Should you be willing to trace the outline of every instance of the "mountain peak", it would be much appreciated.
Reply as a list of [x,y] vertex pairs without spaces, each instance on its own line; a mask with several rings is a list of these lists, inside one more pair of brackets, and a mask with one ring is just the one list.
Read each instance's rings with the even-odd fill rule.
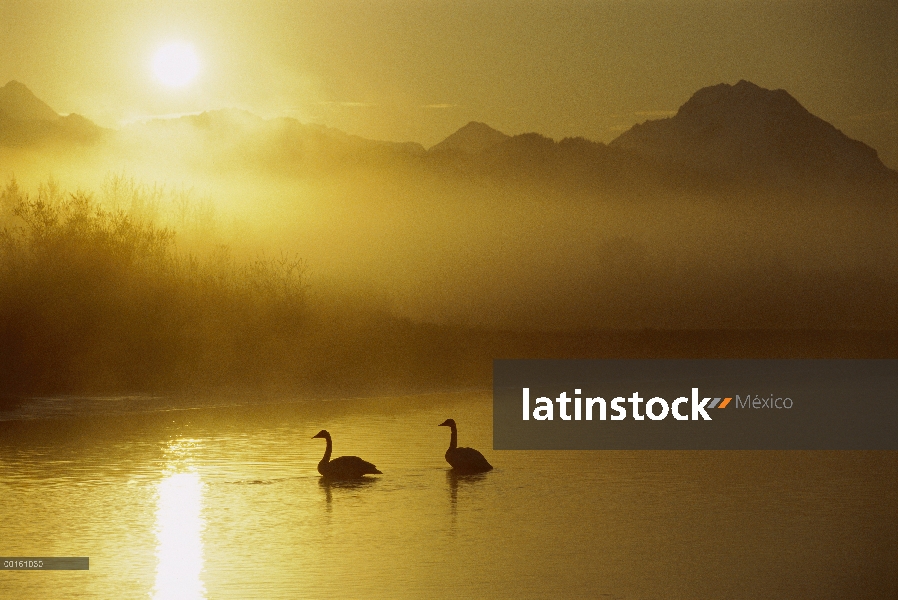
[[873,149],[858,141],[849,138],[829,123],[813,115],[784,89],[769,90],[742,79],[734,85],[720,84],[700,89],[670,118],[645,122],[635,126],[611,142],[612,146],[626,149],[667,162],[683,164],[705,171],[728,173],[740,178],[782,181],[807,178],[854,176],[865,177],[888,172]]
[[446,152],[459,151],[469,154],[478,154],[509,139],[509,136],[481,122],[471,121],[441,142],[430,148],[429,152]]
[[725,83],[703,88],[697,91],[679,110],[677,116],[681,114],[685,116],[706,114],[710,111],[726,111],[733,114],[778,112],[782,114],[792,113],[803,117],[811,114],[784,89],[768,90],[746,80],[741,80],[733,86]]
[[56,112],[32,93],[28,87],[18,81],[12,80],[0,89],[0,112],[13,119],[24,120],[54,121],[60,117]]

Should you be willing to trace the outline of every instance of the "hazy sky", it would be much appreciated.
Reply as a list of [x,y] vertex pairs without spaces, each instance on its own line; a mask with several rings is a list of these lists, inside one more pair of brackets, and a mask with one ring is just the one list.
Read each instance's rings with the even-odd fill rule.
[[[0,0],[0,85],[13,78],[24,83],[60,113],[77,112],[107,127],[149,116],[236,106],[267,116],[285,115],[373,138],[434,144],[470,120],[481,120],[509,134],[537,131],[555,138],[578,135],[607,142],[634,123],[670,114],[701,86],[747,79],[764,87],[786,89],[815,114],[876,148],[887,164],[898,168],[898,3],[891,1],[623,0],[512,2],[503,0],[453,1],[131,2],[44,2]],[[203,64],[196,82],[180,90],[169,90],[154,80],[150,65],[155,50],[171,39],[193,44]]]

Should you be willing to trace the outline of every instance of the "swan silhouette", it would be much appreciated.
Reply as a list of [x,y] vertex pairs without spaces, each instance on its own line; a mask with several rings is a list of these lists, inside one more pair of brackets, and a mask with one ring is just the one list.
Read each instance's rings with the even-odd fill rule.
[[313,438],[324,438],[326,442],[326,449],[323,457],[318,466],[318,472],[324,477],[330,479],[358,479],[367,474],[383,474],[374,465],[356,456],[343,456],[330,460],[332,449],[332,440],[328,430],[321,430]]
[[457,427],[454,419],[447,419],[438,426],[448,426],[451,430],[451,437],[449,449],[445,453],[446,460],[453,468],[457,472],[465,474],[486,472],[493,469],[492,466],[480,452],[475,449],[466,447],[457,447]]

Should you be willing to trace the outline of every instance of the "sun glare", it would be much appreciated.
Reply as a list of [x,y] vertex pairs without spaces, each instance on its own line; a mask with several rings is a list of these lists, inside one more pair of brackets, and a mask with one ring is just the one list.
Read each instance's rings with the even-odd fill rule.
[[178,88],[184,87],[194,80],[200,70],[200,60],[192,45],[184,42],[170,42],[159,48],[154,55],[152,65],[153,72],[158,81],[167,87]]
[[156,515],[157,563],[154,598],[169,600],[174,598],[196,600],[205,598],[205,587],[201,577],[203,566],[203,549],[202,536],[205,525],[202,515],[203,499],[203,484],[198,472],[182,472],[168,475],[159,483]]

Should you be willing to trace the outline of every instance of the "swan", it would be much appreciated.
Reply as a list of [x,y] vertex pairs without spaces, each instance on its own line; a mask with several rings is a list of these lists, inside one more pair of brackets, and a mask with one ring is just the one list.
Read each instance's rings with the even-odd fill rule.
[[454,419],[447,419],[438,426],[448,426],[451,430],[451,437],[449,449],[445,453],[446,461],[452,466],[455,471],[462,473],[482,473],[493,469],[492,466],[480,452],[475,449],[466,447],[457,447],[457,427]]
[[322,430],[311,439],[324,438],[326,441],[326,449],[323,457],[318,466],[318,471],[323,477],[333,479],[355,479],[360,478],[367,474],[383,474],[374,465],[356,456],[343,456],[330,460],[332,449],[332,440],[328,430]]

